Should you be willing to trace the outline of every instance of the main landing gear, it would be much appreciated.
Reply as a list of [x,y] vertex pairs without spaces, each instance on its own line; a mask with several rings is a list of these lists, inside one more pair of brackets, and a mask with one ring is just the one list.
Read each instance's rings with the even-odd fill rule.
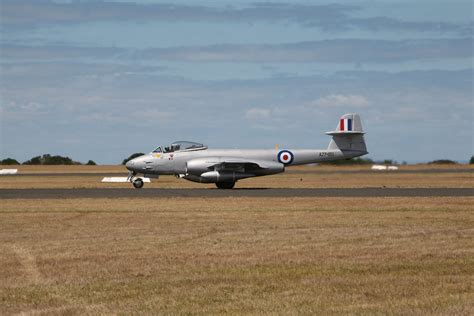
[[217,188],[222,189],[232,189],[234,187],[235,183],[236,182],[218,182],[216,183],[215,183],[217,187]]
[[128,181],[129,181],[133,184],[134,188],[139,189],[143,187],[144,183],[142,179],[138,177],[136,179],[135,177],[136,173],[134,172],[130,172],[128,177]]

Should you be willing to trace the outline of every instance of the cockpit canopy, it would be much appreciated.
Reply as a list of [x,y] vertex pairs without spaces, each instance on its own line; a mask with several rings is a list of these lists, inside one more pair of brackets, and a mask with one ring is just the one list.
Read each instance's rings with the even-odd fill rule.
[[203,145],[204,144],[194,142],[186,141],[175,141],[177,142],[173,142],[170,146],[167,146],[162,148],[161,146],[156,148],[153,152],[154,153],[161,153],[161,152],[165,153],[183,151],[187,151],[198,150],[207,149],[207,146]]

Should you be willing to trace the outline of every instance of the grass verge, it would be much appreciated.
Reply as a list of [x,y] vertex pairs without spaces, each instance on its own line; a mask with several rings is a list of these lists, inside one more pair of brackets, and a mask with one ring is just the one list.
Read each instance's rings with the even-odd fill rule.
[[142,199],[9,200],[0,205],[0,314],[19,313],[95,314],[100,313],[190,313],[195,314],[246,313],[365,314],[369,313],[400,314],[473,314],[474,234],[473,198],[455,198],[300,198]]

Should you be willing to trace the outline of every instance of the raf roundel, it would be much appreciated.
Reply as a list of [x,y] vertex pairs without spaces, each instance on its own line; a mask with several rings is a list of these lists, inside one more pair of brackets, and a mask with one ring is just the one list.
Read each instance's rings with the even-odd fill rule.
[[294,156],[293,155],[290,151],[286,150],[283,150],[278,153],[278,161],[281,163],[286,164],[284,165],[290,164],[293,160]]

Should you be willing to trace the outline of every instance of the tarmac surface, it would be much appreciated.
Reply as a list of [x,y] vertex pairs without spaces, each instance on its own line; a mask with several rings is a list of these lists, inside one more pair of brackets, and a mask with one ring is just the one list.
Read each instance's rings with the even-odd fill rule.
[[188,197],[199,198],[244,197],[455,197],[466,196],[470,197],[474,196],[474,188],[298,188],[278,188],[253,188],[249,189],[243,188],[230,190],[212,189],[205,188],[201,189],[173,189],[151,188],[136,189],[130,188],[114,188],[92,189],[80,188],[82,189],[0,189],[0,199],[63,199],[86,198],[157,198],[180,197],[184,198]]

